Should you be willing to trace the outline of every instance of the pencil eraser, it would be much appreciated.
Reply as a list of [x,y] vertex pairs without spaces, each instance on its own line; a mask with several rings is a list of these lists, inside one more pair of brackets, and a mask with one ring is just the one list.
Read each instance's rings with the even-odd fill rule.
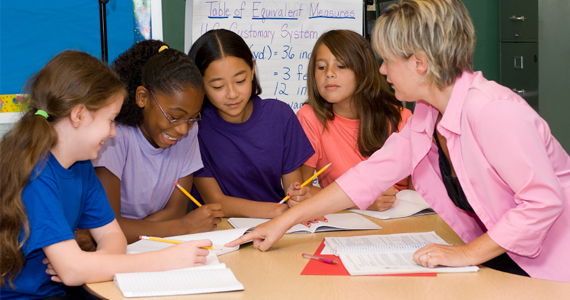
[[178,185],[177,181],[175,181],[174,184],[177,185]]
[[142,239],[142,235],[141,236],[140,234],[139,239]]

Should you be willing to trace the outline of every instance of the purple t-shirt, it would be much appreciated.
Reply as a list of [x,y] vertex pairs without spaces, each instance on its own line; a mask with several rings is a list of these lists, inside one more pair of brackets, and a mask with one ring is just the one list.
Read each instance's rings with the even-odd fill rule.
[[312,147],[292,109],[284,102],[272,99],[263,100],[256,96],[253,100],[253,111],[250,117],[246,122],[235,124],[223,120],[215,107],[211,106],[204,109],[198,135],[204,168],[195,173],[195,177],[214,177],[225,195],[263,202],[279,202],[284,196],[284,190],[282,186],[282,175],[290,173],[300,167],[314,152]]
[[187,134],[178,140],[177,143],[167,148],[154,148],[143,135],[139,127],[135,127],[118,124],[116,128],[116,137],[107,140],[100,151],[98,156],[93,162],[94,167],[105,167],[121,180],[120,188],[121,192],[121,215],[128,218],[141,219],[160,210],[164,209],[175,187],[174,181],[187,176],[202,168],[202,163],[197,139],[198,125],[192,126]]

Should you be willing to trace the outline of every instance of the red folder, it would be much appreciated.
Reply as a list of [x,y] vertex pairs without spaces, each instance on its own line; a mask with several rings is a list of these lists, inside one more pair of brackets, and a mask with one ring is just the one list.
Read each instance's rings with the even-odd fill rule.
[[[301,275],[333,275],[350,276],[339,258],[333,255],[321,255],[321,251],[322,251],[325,245],[323,240],[321,244],[314,254],[319,256],[328,258],[333,259],[339,263],[337,264],[330,264],[322,262],[317,260],[311,259],[308,260],[307,264],[301,273]],[[438,273],[415,273],[413,274],[393,274],[371,275],[372,276],[412,276],[435,277]]]

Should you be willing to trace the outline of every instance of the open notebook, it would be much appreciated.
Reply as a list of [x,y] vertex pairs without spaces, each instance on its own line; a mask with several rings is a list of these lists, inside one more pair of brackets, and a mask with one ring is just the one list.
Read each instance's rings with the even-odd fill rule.
[[463,272],[477,272],[478,266],[456,267],[445,267],[441,266],[434,268],[427,268],[416,264],[413,260],[413,255],[416,250],[429,244],[433,243],[449,245],[433,231],[431,232],[410,233],[383,235],[353,236],[355,237],[325,237],[325,247],[320,254],[334,254],[339,256],[344,266],[351,275],[399,274],[414,273],[426,273],[435,272],[440,273]]
[[[328,222],[324,222],[320,221],[316,223],[312,223],[310,227],[300,224],[296,224],[285,233],[312,233],[326,231],[357,230],[370,230],[381,229],[381,227],[368,219],[357,214],[351,213],[340,213],[338,214],[332,214],[324,216],[328,219]],[[246,231],[251,231],[257,226],[270,220],[271,219],[251,218],[229,218],[228,221],[235,229],[246,229]]]
[[212,264],[214,265],[159,272],[118,273],[114,277],[114,281],[125,297],[139,297],[162,296],[209,293],[243,290],[243,285],[237,280],[232,271],[223,264]]
[[350,211],[380,219],[386,219],[399,218],[411,216],[416,216],[428,214],[434,214],[435,212],[419,193],[413,190],[402,190],[396,194],[396,200],[393,206],[389,209],[385,211],[376,211],[366,210],[350,209]]
[[[239,249],[239,245],[234,247],[224,247],[225,244],[236,239],[241,236],[246,232],[247,228],[243,228],[239,229],[217,230],[208,232],[167,237],[165,238],[173,240],[186,241],[208,239],[212,241],[213,245],[217,250],[209,250],[215,254],[220,255],[234,251]],[[160,250],[173,245],[173,244],[148,240],[140,240],[127,246],[127,254],[132,254]]]

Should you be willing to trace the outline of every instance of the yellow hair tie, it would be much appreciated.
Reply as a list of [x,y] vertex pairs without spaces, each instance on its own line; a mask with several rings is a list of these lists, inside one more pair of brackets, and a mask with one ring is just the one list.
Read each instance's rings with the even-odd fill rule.
[[164,45],[159,48],[158,53],[163,52],[161,51],[165,50],[170,48],[166,45]]

